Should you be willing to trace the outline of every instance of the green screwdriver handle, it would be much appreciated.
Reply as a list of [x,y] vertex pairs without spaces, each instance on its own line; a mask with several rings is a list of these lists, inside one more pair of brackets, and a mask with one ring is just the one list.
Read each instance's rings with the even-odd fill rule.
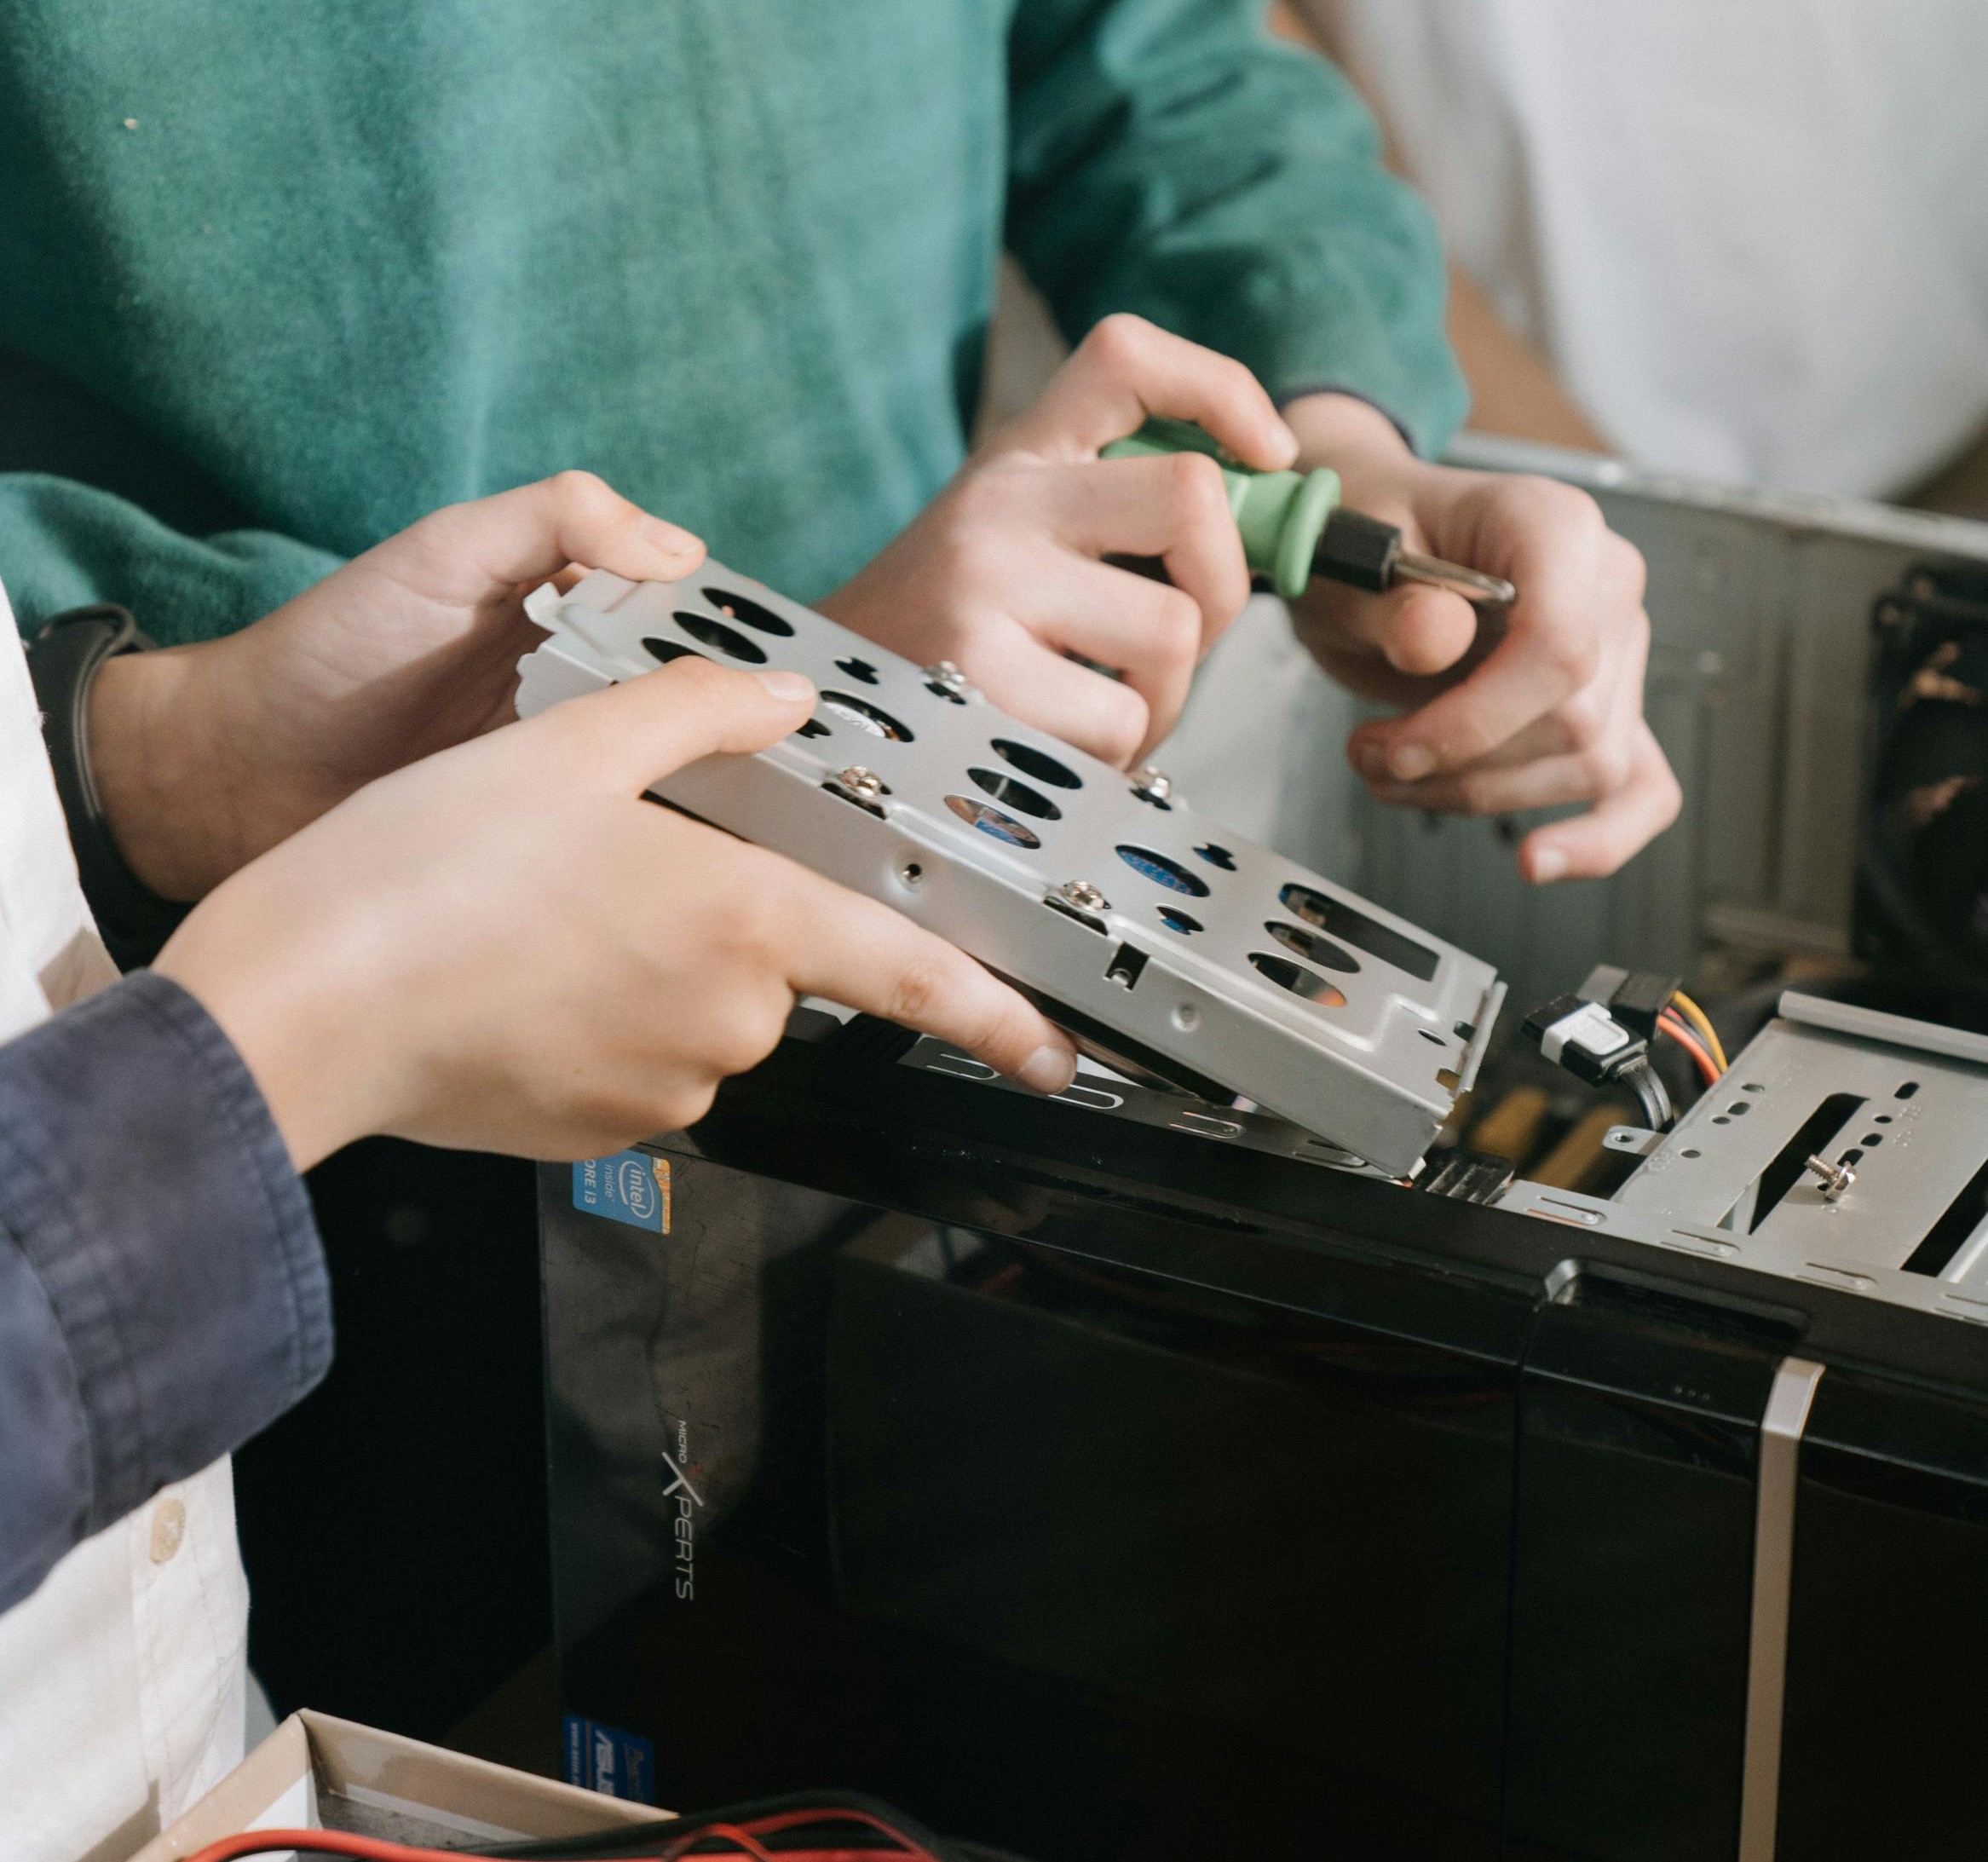
[[1271,579],[1276,593],[1288,601],[1302,595],[1312,577],[1314,556],[1327,523],[1340,503],[1341,487],[1339,474],[1328,469],[1258,472],[1240,464],[1202,429],[1185,422],[1154,418],[1135,434],[1104,447],[1101,456],[1109,458],[1153,457],[1193,450],[1213,457],[1220,467],[1230,509],[1236,522],[1250,569]]

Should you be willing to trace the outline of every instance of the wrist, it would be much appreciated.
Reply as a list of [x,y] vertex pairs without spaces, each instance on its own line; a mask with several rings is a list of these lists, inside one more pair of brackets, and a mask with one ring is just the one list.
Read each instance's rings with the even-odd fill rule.
[[308,960],[299,941],[274,935],[253,894],[257,874],[244,874],[246,885],[225,885],[193,910],[152,966],[194,997],[231,1042],[262,1094],[295,1167],[301,1173],[346,1144],[388,1126],[391,1110],[380,1103],[383,1085],[372,1046],[360,1031],[360,1017],[324,965]]
[[1351,394],[1327,391],[1299,396],[1282,406],[1282,416],[1299,441],[1299,468],[1328,465],[1346,475],[1367,466],[1383,469],[1413,464],[1415,458],[1393,422],[1376,406]]
[[140,883],[165,900],[186,902],[202,897],[240,862],[228,852],[235,814],[215,772],[227,748],[216,719],[204,714],[210,649],[187,648],[123,655],[106,661],[91,683],[86,718],[91,764],[101,809],[118,850]]

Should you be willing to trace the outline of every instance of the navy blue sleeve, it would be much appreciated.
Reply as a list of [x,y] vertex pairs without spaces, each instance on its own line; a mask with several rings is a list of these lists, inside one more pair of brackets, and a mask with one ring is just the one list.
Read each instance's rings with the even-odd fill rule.
[[228,1038],[193,997],[168,979],[142,971],[0,1047],[0,1611],[27,1596],[71,1547],[245,1441],[306,1394],[324,1375],[332,1351],[329,1283],[308,1199],[258,1088]]

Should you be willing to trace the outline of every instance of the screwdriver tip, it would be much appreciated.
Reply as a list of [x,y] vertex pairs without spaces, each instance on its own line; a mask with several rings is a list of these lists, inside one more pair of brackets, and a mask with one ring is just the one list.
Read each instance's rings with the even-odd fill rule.
[[1512,582],[1435,557],[1405,552],[1397,556],[1393,566],[1394,579],[1415,580],[1459,592],[1473,605],[1507,607],[1518,599],[1518,591]]

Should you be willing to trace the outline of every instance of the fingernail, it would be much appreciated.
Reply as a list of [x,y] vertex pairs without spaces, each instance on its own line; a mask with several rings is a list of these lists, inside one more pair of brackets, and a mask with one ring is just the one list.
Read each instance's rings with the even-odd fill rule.
[[1014,1075],[1020,1082],[1045,1095],[1055,1095],[1068,1087],[1075,1077],[1076,1064],[1073,1051],[1055,1044],[1043,1044],[1035,1050]]
[[1561,878],[1567,869],[1568,862],[1566,855],[1557,847],[1549,846],[1536,850],[1530,862],[1531,881],[1536,885],[1549,884]]
[[671,555],[688,556],[700,552],[703,547],[701,539],[666,521],[651,516],[650,521],[653,539],[660,549]]
[[1411,743],[1397,746],[1388,756],[1388,769],[1396,779],[1404,781],[1417,781],[1431,774],[1438,765],[1435,754],[1425,746]]
[[783,701],[812,701],[815,695],[815,686],[807,676],[798,672],[783,669],[767,669],[752,674],[773,696]]

